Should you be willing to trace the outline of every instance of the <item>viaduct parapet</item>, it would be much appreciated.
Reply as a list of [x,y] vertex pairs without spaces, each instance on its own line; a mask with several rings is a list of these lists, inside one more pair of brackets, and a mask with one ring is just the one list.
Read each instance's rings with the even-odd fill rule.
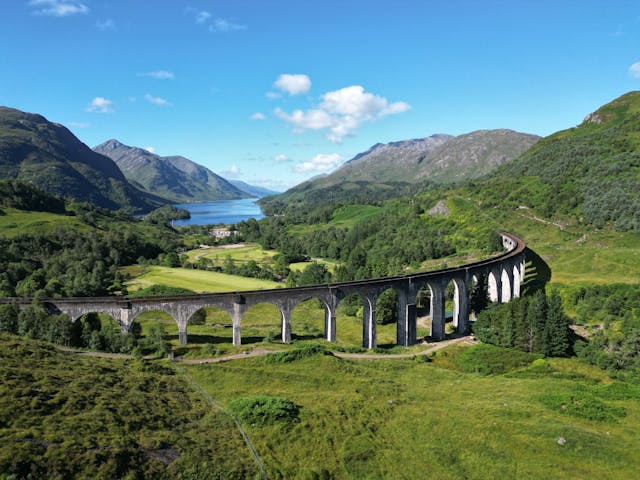
[[[248,309],[260,303],[274,304],[281,313],[281,337],[283,342],[291,341],[291,316],[296,305],[305,300],[317,299],[324,305],[325,313],[324,337],[328,341],[336,341],[336,310],[343,299],[354,294],[363,300],[362,329],[363,347],[370,349],[376,347],[376,306],[379,295],[390,288],[397,292],[397,344],[407,346],[416,343],[417,310],[416,305],[418,292],[427,287],[430,292],[430,330],[433,341],[445,339],[445,292],[448,285],[453,282],[453,323],[459,333],[469,329],[469,310],[470,293],[473,283],[482,277],[487,280],[489,297],[493,301],[503,303],[519,296],[525,273],[525,243],[510,233],[500,233],[506,252],[492,258],[458,267],[408,275],[302,287],[224,293],[137,298],[117,297],[74,297],[45,299],[45,305],[53,311],[67,314],[73,322],[88,313],[103,313],[115,318],[123,332],[130,332],[134,321],[139,314],[145,311],[163,311],[171,315],[178,325],[180,344],[187,344],[189,320],[197,311],[205,307],[216,307],[227,312],[232,320],[234,345],[242,345],[242,319]],[[0,303],[17,303],[22,307],[30,304],[32,300],[23,298],[0,298]]]

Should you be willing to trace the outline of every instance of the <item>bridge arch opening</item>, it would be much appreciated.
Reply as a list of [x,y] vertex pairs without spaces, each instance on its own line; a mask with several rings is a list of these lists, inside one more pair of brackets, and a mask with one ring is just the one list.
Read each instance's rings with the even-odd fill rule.
[[191,352],[202,357],[212,357],[226,350],[223,344],[232,344],[233,332],[233,325],[231,317],[229,313],[223,309],[215,306],[206,306],[197,310],[187,319],[186,344],[181,345],[173,350],[178,355],[186,355]]
[[430,334],[430,323],[431,301],[431,289],[429,285],[425,283],[418,291],[416,295],[416,338],[418,343],[425,341]]
[[337,316],[335,336],[337,344],[347,347],[361,348],[363,341],[362,336],[364,308],[364,299],[359,293],[353,293],[346,296],[339,301],[337,309]]
[[487,285],[489,298],[491,302],[498,302],[499,298],[499,282],[498,277],[496,272],[490,271],[487,276]]
[[513,298],[518,298],[521,294],[521,287],[522,279],[520,266],[517,264],[513,266]]
[[314,298],[308,298],[297,303],[291,313],[291,336],[292,340],[318,340],[326,338],[325,327],[325,322],[328,308],[324,301]]
[[93,350],[104,351],[112,353],[131,353],[137,344],[139,336],[139,331],[132,330],[125,332],[115,318],[106,313],[98,312],[91,312],[82,315],[72,324],[72,343],[76,346]]
[[159,352],[163,353],[179,346],[179,331],[177,321],[170,314],[163,310],[157,309],[148,309],[139,313],[131,320],[130,331],[134,331],[139,332],[138,339],[138,345],[143,353],[148,354]]
[[279,307],[273,303],[265,302],[261,302],[250,307],[244,314],[241,321],[241,344],[251,344],[263,342],[270,343],[280,343],[282,339],[283,315]]
[[394,348],[397,344],[397,332],[399,315],[398,308],[399,304],[398,297],[398,293],[394,288],[390,287],[383,291],[377,296],[375,308],[376,314],[376,333],[375,331],[376,342],[375,346],[385,349]]

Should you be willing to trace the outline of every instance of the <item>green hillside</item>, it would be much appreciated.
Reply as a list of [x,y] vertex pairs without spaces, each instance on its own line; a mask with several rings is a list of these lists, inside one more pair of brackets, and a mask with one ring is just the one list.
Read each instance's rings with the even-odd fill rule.
[[476,186],[485,195],[487,208],[497,205],[514,208],[522,205],[530,207],[543,217],[571,223],[581,223],[597,228],[611,226],[620,231],[640,231],[640,92],[631,92],[602,107],[588,116],[582,124],[577,127],[556,133],[542,140],[518,158],[500,168],[488,182]]
[[44,117],[5,107],[0,107],[0,179],[15,179],[34,184],[49,193],[92,203],[99,206],[114,209],[126,207],[136,210],[147,211],[163,203],[161,199],[147,193],[142,192],[129,183],[113,161],[102,155],[97,154],[81,142],[67,129],[61,125],[47,121]]
[[113,138],[97,146],[92,150],[106,156],[114,161],[129,181],[148,192],[176,203],[188,203],[224,199],[246,198],[250,196],[210,170],[186,158],[179,156],[170,156],[162,157],[141,148],[126,146]]
[[171,369],[161,365],[131,360],[95,358],[60,352],[51,346],[0,334],[0,434],[3,440],[0,446],[0,479],[46,478],[53,479],[76,478],[152,478],[156,479],[197,478],[252,478],[257,469],[232,419],[221,411],[213,408]]

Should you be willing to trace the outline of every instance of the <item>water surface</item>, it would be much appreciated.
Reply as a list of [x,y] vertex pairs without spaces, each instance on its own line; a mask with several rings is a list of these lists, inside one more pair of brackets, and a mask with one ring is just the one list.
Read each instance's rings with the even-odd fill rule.
[[177,220],[172,223],[176,226],[216,224],[232,224],[252,218],[259,219],[264,217],[260,208],[256,202],[258,198],[251,198],[249,199],[225,200],[186,204],[176,204],[175,206],[189,211],[192,218],[184,220]]

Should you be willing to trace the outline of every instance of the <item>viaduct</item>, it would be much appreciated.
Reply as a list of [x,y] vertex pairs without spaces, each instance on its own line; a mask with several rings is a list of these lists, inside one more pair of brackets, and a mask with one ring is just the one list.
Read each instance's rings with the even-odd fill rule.
[[[336,340],[336,313],[339,303],[348,296],[355,294],[361,297],[363,305],[363,347],[370,349],[376,347],[376,304],[379,295],[391,287],[398,293],[397,312],[397,345],[410,346],[416,342],[416,300],[419,291],[427,286],[430,290],[431,306],[431,337],[435,340],[445,339],[445,291],[449,283],[454,283],[454,302],[453,323],[459,332],[465,332],[469,326],[469,307],[470,291],[474,281],[482,277],[487,279],[490,300],[498,302],[507,302],[519,295],[525,272],[525,243],[514,235],[502,232],[501,236],[505,252],[492,258],[458,267],[408,275],[311,286],[266,290],[180,296],[130,298],[124,297],[81,297],[53,298],[45,300],[45,305],[54,312],[67,314],[73,322],[88,313],[101,313],[109,315],[117,321],[123,332],[130,332],[134,320],[140,313],[150,310],[163,311],[171,315],[178,325],[180,344],[186,344],[188,340],[187,328],[190,317],[203,307],[216,307],[228,312],[233,322],[233,345],[241,345],[241,330],[242,318],[248,309],[259,303],[272,303],[279,309],[281,316],[281,334],[283,343],[291,341],[291,314],[298,303],[310,299],[319,299],[325,307],[324,339],[331,342]],[[16,302],[23,307],[31,303],[30,299],[0,298],[0,303]]]

